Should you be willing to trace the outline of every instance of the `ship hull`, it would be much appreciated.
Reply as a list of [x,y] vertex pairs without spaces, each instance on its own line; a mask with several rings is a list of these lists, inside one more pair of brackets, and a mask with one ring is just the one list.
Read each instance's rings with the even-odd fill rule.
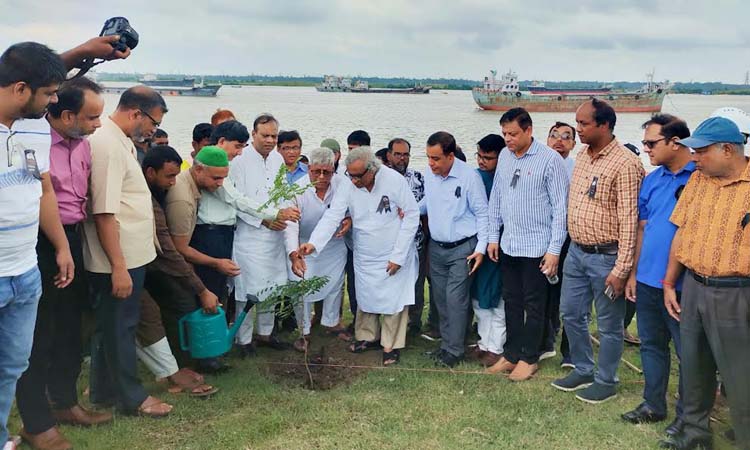
[[342,89],[324,88],[316,85],[316,90],[320,92],[336,92],[359,93],[372,93],[405,94],[430,94],[430,88],[406,88],[402,89],[394,88],[380,88],[358,89],[353,88],[351,89]]
[[[217,93],[221,86],[206,86],[202,87],[196,87],[185,89],[179,89],[171,87],[151,87],[156,91],[165,96],[175,96],[198,97],[213,97],[217,96]],[[103,92],[111,94],[121,94],[129,88],[127,87],[104,87]]]
[[[472,92],[474,100],[479,107],[485,110],[504,111],[517,107],[522,107],[530,112],[575,112],[580,105],[594,96],[589,95],[547,95],[518,93],[514,94],[490,91],[476,87]],[[632,93],[611,93],[595,96],[596,97],[607,102],[618,112],[660,112],[665,94],[662,90],[657,92],[640,94]]]

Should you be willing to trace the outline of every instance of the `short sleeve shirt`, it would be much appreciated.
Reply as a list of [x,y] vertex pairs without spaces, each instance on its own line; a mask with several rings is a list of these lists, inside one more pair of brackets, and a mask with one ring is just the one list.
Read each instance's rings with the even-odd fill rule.
[[128,269],[138,268],[151,262],[156,256],[153,210],[151,206],[151,194],[136,157],[136,152],[133,143],[111,119],[107,118],[102,121],[102,127],[89,138],[92,154],[90,192],[90,217],[84,225],[85,236],[84,245],[84,261],[86,270],[97,273],[111,273],[111,266],[99,240],[92,215],[103,214],[114,214],[119,229],[120,245]]
[[44,119],[22,119],[14,122],[10,129],[0,123],[0,277],[21,275],[35,267],[37,263],[36,247],[39,224],[40,199],[42,192],[41,181],[32,175],[28,170],[25,154],[27,150],[32,150],[39,172],[43,174],[49,172],[49,154],[51,142],[49,123]]
[[201,198],[201,194],[194,180],[190,169],[182,172],[177,176],[175,185],[169,189],[166,199],[165,211],[168,227],[171,235],[176,236],[192,236],[196,224],[199,199]]

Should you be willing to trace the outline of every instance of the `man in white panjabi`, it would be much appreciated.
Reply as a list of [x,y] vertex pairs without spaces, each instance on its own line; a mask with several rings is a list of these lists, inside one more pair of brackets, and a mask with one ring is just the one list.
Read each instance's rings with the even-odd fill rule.
[[[237,315],[244,308],[248,294],[255,295],[263,302],[270,291],[264,289],[288,283],[286,255],[283,231],[286,227],[286,222],[279,220],[263,220],[238,211],[239,220],[235,232],[233,248],[233,257],[241,269],[241,274],[234,278],[236,309]],[[254,120],[252,135],[252,147],[234,159],[230,168],[230,176],[234,181],[237,189],[249,198],[262,204],[269,199],[269,190],[273,188],[275,178],[280,168],[284,163],[282,156],[275,150],[278,128],[278,121],[269,114],[263,114]],[[274,321],[274,312],[257,312],[258,329],[257,344],[280,350],[289,348],[289,344],[280,341],[273,335]],[[242,357],[255,354],[255,346],[252,341],[253,337],[254,322],[250,316],[243,322],[235,339]]]
[[340,308],[342,300],[347,249],[343,237],[348,227],[337,230],[323,250],[315,257],[310,258],[305,262],[297,251],[300,243],[308,242],[314,229],[330,206],[335,196],[342,188],[346,188],[349,183],[342,175],[337,175],[334,168],[335,158],[333,151],[327,148],[317,148],[309,153],[308,174],[295,182],[301,186],[310,186],[307,190],[296,198],[296,205],[301,213],[300,223],[289,222],[285,233],[286,246],[293,272],[289,278],[296,279],[304,274],[308,278],[316,276],[326,276],[330,279],[319,292],[304,296],[302,303],[295,306],[295,314],[303,330],[303,336],[293,344],[296,350],[303,351],[309,343],[312,303],[323,301],[321,324],[331,333],[345,333],[345,328],[340,325]]
[[351,351],[357,353],[383,346],[383,365],[398,363],[400,356],[400,349],[404,347],[408,320],[408,306],[414,304],[414,286],[418,273],[418,260],[414,238],[419,222],[419,208],[407,182],[398,172],[383,166],[368,147],[360,147],[350,151],[346,159],[347,175],[352,183],[342,183],[331,204],[315,228],[308,242],[301,245],[298,252],[301,256],[320,254],[328,244],[348,210],[352,219],[354,263],[358,306],[355,329],[355,341],[350,347]]

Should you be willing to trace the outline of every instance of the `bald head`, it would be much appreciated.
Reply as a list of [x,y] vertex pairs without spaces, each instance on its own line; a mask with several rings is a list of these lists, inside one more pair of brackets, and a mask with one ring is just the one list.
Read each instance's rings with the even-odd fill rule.
[[157,91],[147,86],[139,85],[127,89],[121,96],[118,104],[117,109],[121,111],[134,110],[141,110],[150,113],[158,108],[162,115],[168,111],[166,104],[162,96]]

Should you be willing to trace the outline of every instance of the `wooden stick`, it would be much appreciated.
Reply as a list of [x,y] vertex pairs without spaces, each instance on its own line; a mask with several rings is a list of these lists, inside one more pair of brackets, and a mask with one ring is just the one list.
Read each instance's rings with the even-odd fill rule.
[[[635,365],[626,360],[624,357],[621,357],[621,361],[628,367],[637,373],[642,375],[643,371]],[[601,345],[599,340],[595,337],[592,334],[591,338],[592,342],[594,342],[597,346]]]

